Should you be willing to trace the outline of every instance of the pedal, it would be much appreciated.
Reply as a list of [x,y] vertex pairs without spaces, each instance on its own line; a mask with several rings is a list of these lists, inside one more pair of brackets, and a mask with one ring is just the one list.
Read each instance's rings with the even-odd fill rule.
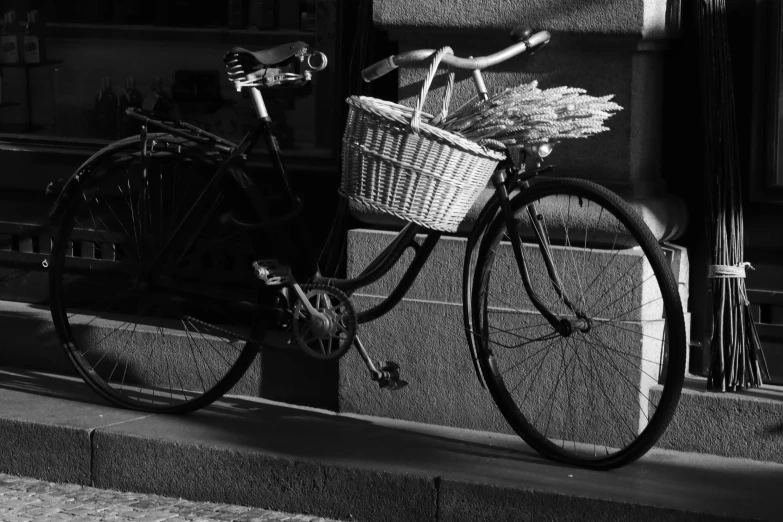
[[293,284],[294,280],[290,266],[279,263],[276,259],[263,259],[254,261],[252,265],[256,276],[265,286],[281,286]]
[[400,374],[399,365],[391,361],[387,361],[383,366],[379,372],[379,375],[374,375],[372,379],[377,381],[381,389],[386,389],[391,391],[395,391],[403,388],[409,384],[407,381],[400,379]]

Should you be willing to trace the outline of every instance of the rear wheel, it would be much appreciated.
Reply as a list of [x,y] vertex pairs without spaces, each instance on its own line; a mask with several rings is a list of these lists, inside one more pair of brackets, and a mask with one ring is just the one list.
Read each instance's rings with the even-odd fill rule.
[[[193,145],[175,138],[155,138],[146,143],[150,152],[148,164],[143,164],[138,141],[102,156],[81,170],[80,181],[72,191],[58,222],[52,248],[50,272],[50,298],[53,321],[69,358],[85,381],[105,399],[120,407],[159,413],[184,413],[210,404],[237,383],[257,354],[258,345],[241,339],[257,339],[263,327],[260,304],[269,304],[275,297],[257,286],[251,263],[261,254],[262,246],[249,233],[224,226],[216,218],[228,210],[247,221],[258,222],[258,201],[252,201],[233,175],[226,175],[218,188],[208,194],[209,204],[199,207],[198,218],[206,223],[200,233],[192,235],[190,249],[185,241],[153,267],[154,262],[217,167],[218,159],[200,153]],[[220,330],[207,328],[204,324],[220,326]]]
[[[533,289],[547,308],[571,327],[557,331],[537,310],[525,290],[503,215],[498,216],[488,229],[480,247],[473,287],[473,321],[480,364],[490,393],[511,426],[532,447],[550,459],[597,469],[608,469],[628,464],[643,455],[658,439],[668,425],[678,403],[684,378],[685,340],[684,318],[677,287],[663,252],[645,224],[623,200],[606,189],[584,180],[545,180],[525,190],[511,202],[517,224],[515,232],[523,239],[523,253]],[[558,293],[534,234],[533,220],[541,225],[548,242],[553,267],[564,294]]]

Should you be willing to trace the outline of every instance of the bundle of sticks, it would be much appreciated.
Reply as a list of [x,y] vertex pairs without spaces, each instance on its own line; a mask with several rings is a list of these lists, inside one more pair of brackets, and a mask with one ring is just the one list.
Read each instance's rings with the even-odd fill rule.
[[766,368],[761,346],[749,305],[746,289],[743,237],[743,213],[738,144],[736,126],[731,66],[726,25],[726,0],[702,0],[695,3],[698,27],[702,99],[702,112],[705,123],[706,136],[704,144],[705,160],[705,180],[709,209],[707,226],[712,246],[712,262],[709,273],[712,283],[712,317],[711,356],[707,386],[713,390],[727,391],[762,385],[762,367]]

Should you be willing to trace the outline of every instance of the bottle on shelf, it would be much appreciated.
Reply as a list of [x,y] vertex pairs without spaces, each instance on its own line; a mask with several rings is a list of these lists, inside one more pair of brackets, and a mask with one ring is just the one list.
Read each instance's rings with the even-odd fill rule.
[[300,2],[299,6],[300,14],[300,25],[299,29],[304,32],[315,32],[317,24],[317,13],[316,15],[317,7],[315,1],[311,0],[305,0],[304,2]]
[[300,2],[290,0],[286,1],[280,2],[278,6],[277,19],[279,28],[286,29],[298,30],[300,26]]
[[153,112],[156,112],[160,110],[159,105],[160,96],[159,94],[162,89],[162,81],[159,76],[155,76],[152,83],[149,94],[143,98],[142,108],[146,111]]
[[19,29],[16,17],[16,13],[13,9],[5,13],[3,30],[0,34],[0,63],[7,64],[15,64],[20,62],[19,35]]
[[246,0],[229,0],[229,6],[228,23],[230,28],[235,29],[245,29],[247,26],[248,8]]
[[152,85],[151,89],[158,97],[164,101],[169,101],[170,98],[164,87],[162,78],[158,76],[154,76]]
[[135,87],[135,79],[130,75],[126,78],[124,91],[120,94],[119,101],[120,129],[121,138],[137,134],[138,130],[138,125],[136,121],[131,118],[125,116],[125,110],[129,107],[141,108],[143,103],[143,98],[141,94]]
[[23,37],[24,41],[24,61],[27,63],[39,63],[45,60],[45,50],[42,26],[39,22],[39,14],[36,9],[27,13],[28,24]]
[[118,98],[113,89],[111,77],[103,77],[101,89],[96,95],[95,100],[95,136],[99,138],[112,140],[117,138],[118,130],[118,115],[119,103]]
[[249,24],[251,28],[256,28],[260,30],[272,30],[278,28],[278,4],[277,0],[250,0],[249,13]]

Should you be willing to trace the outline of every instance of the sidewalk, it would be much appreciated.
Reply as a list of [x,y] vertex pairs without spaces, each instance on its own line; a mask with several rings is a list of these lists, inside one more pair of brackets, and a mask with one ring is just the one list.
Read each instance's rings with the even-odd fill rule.
[[345,520],[381,521],[576,520],[780,520],[783,465],[661,450],[656,450],[632,466],[610,472],[594,472],[561,466],[542,459],[515,437],[369,417],[334,414],[326,411],[289,406],[246,397],[227,397],[206,410],[183,416],[149,415],[108,407],[78,379],[5,368],[0,373],[0,471],[53,481],[89,485],[105,489],[150,493],[193,500],[243,505]]
[[81,521],[96,522],[339,522],[318,517],[291,514],[241,506],[190,501],[156,495],[120,492],[70,484],[59,484],[23,477],[0,474],[0,519],[4,522],[77,522]]

